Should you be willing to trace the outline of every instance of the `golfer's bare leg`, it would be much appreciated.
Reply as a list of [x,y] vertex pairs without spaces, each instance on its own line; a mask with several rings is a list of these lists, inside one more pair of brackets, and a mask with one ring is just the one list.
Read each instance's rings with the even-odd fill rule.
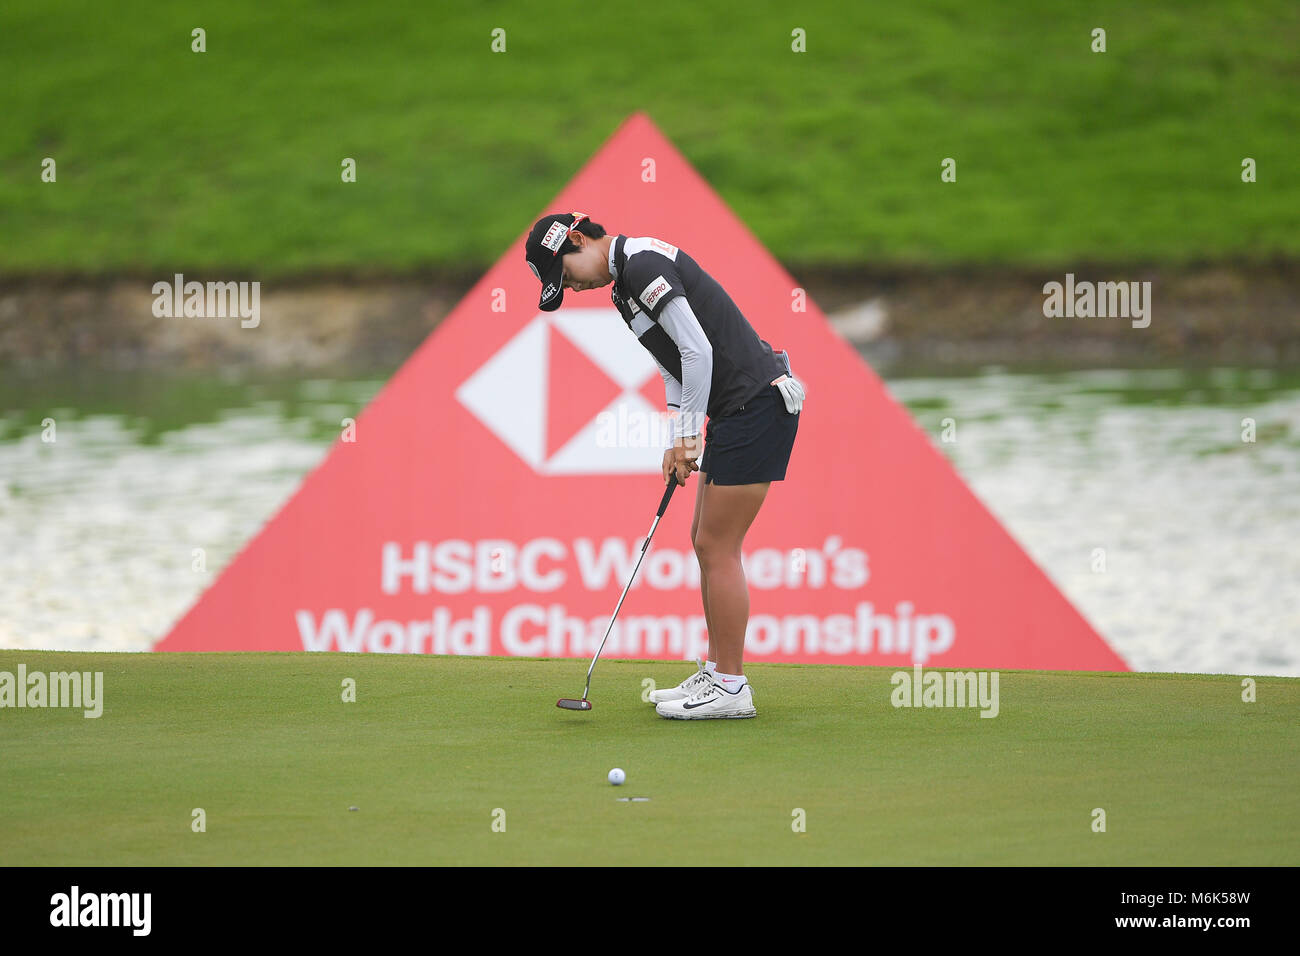
[[741,548],[745,535],[756,516],[770,486],[770,482],[742,485],[708,485],[703,488],[700,521],[694,540],[703,580],[707,578],[707,600],[711,641],[718,670],[723,673],[742,674],[744,641],[749,615],[749,595],[741,561]]
[[[714,639],[714,627],[709,605],[707,577],[701,572],[701,592],[706,621],[708,636],[708,655],[707,660],[716,662],[716,649]],[[698,531],[703,503],[703,493],[706,482],[707,474],[701,471],[697,475],[697,490],[694,514],[691,527],[691,540],[694,547]]]

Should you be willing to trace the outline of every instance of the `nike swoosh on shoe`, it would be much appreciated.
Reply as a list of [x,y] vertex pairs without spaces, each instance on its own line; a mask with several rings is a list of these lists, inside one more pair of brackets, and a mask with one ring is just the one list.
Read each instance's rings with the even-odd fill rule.
[[697,704],[683,703],[683,709],[695,709],[708,703],[713,702],[719,698],[711,697]]

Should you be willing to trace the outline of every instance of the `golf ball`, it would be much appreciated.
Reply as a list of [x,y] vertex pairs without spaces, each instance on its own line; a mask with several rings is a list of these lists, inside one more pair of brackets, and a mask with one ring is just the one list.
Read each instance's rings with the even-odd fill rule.
[[608,778],[610,784],[617,786],[623,784],[626,778],[625,772],[619,768],[615,768],[609,771]]

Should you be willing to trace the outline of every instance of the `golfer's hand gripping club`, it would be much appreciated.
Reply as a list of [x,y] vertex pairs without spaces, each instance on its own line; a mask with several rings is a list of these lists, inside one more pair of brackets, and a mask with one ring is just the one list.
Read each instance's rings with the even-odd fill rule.
[[663,457],[662,472],[665,482],[669,482],[672,475],[676,475],[683,485],[691,472],[699,470],[698,460],[700,453],[700,435],[676,439],[673,446],[666,450]]

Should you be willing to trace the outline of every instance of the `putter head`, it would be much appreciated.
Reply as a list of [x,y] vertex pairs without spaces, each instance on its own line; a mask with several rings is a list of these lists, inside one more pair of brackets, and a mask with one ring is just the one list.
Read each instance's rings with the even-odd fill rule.
[[590,701],[584,698],[580,700],[570,699],[559,699],[556,706],[559,708],[584,711],[588,711],[592,709],[592,705]]

